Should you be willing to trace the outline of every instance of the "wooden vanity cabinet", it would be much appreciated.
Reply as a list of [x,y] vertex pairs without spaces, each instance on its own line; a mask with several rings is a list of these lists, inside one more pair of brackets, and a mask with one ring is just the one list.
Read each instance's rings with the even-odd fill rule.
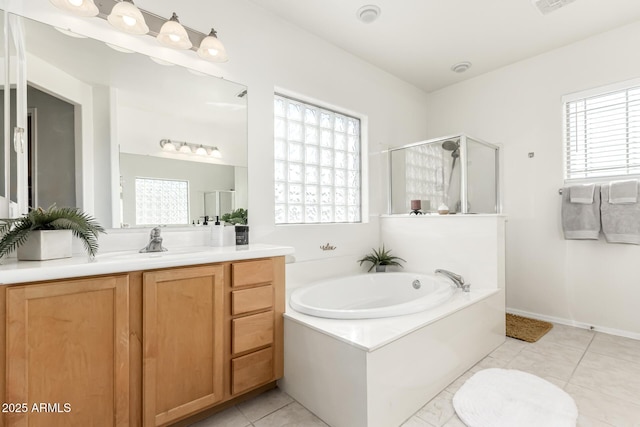
[[[129,426],[129,298],[128,275],[68,280],[37,284],[6,287],[6,389],[3,403],[15,405],[4,413],[6,426],[36,426],[49,427],[74,425],[83,426]],[[25,404],[24,411],[16,412],[16,404]]]
[[224,377],[223,373],[224,267],[220,265],[144,272],[143,278],[143,426],[155,426],[164,425],[211,406],[223,400]]
[[[0,397],[3,403],[29,403],[28,412],[0,414],[0,427],[29,426],[164,426],[179,423],[184,426],[202,414],[231,404],[274,385],[283,374],[284,257],[279,257],[154,270],[0,287],[0,316],[5,318],[5,327],[0,330],[0,365],[1,378],[7,385],[0,388]],[[33,412],[32,403],[51,403],[58,412]],[[69,404],[71,412],[65,412],[65,403]]]
[[231,396],[236,396],[283,376],[283,325],[282,315],[284,311],[284,262],[282,258],[254,260],[232,263],[231,268],[232,282],[230,292],[231,300],[229,318],[231,335],[229,360]]

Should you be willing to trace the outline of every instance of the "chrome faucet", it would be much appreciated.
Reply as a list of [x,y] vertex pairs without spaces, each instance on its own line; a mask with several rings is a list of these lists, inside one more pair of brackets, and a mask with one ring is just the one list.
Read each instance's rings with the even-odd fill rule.
[[433,272],[436,274],[441,274],[446,276],[454,282],[457,288],[463,289],[463,292],[469,292],[471,284],[465,283],[464,278],[460,275],[447,270],[441,269],[437,269]]

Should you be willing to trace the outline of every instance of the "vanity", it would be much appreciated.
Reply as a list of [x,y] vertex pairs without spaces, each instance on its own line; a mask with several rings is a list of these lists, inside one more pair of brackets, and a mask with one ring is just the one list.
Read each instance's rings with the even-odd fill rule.
[[5,326],[0,329],[0,371],[5,387],[0,390],[0,399],[4,404],[0,426],[151,426],[184,425],[273,387],[283,373],[283,324],[285,277],[285,255],[293,253],[290,247],[257,244],[241,250],[235,247],[197,248],[174,254],[105,253],[92,261],[83,256],[44,262],[8,262],[0,267],[0,317]]

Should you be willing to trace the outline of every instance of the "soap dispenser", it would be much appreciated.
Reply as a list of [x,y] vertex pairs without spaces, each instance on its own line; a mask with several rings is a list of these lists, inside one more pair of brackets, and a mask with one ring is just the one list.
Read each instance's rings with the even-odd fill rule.
[[216,220],[214,224],[211,228],[211,246],[218,247],[224,246],[224,227],[219,220],[219,216],[216,216]]

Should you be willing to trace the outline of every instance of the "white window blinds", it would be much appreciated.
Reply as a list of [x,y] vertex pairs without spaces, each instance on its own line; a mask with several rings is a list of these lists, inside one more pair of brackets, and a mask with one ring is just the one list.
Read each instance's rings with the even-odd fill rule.
[[640,86],[636,86],[579,98],[565,101],[565,180],[606,177],[640,174]]

